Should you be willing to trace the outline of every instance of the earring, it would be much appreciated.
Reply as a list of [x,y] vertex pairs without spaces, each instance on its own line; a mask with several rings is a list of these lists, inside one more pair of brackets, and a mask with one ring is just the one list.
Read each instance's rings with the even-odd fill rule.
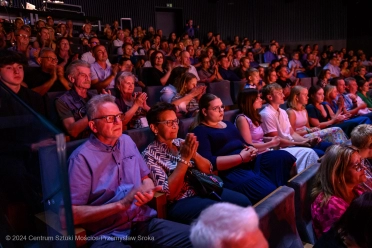
[[157,134],[159,133],[155,132],[154,135],[157,136]]

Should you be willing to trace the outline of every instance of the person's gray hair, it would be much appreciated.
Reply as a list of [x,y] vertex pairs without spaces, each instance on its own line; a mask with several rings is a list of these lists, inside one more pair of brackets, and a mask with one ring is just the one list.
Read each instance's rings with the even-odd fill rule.
[[46,47],[46,48],[41,49],[40,53],[39,54],[40,59],[42,57],[44,57],[45,53],[52,52],[55,54],[55,51],[51,48]]
[[91,66],[88,62],[81,60],[77,60],[70,63],[70,64],[67,68],[65,74],[67,79],[69,75],[70,76],[74,77],[76,76],[78,72],[77,67],[82,67],[89,68],[90,70]]
[[352,145],[358,148],[359,149],[365,149],[369,148],[372,143],[372,125],[368,124],[361,124],[356,127],[355,127],[351,133],[351,139]]
[[195,248],[219,248],[226,247],[223,245],[237,243],[252,232],[258,229],[259,221],[258,217],[255,211],[252,207],[248,207],[244,208],[230,203],[217,203],[202,211],[197,220],[192,223],[191,228],[190,240]]
[[123,71],[118,73],[115,79],[115,86],[119,86],[122,81],[126,78],[128,77],[132,77],[133,81],[136,82],[136,79],[134,75],[130,72],[126,71]]
[[91,119],[95,118],[95,114],[97,113],[98,109],[99,106],[105,103],[110,102],[115,104],[115,97],[109,94],[100,94],[102,95],[97,95],[91,98],[88,102],[86,106],[87,110],[87,114],[88,120],[93,120]]
[[355,81],[356,83],[356,79],[353,77],[349,77],[345,79],[344,78],[345,84],[347,87],[349,85],[351,81]]

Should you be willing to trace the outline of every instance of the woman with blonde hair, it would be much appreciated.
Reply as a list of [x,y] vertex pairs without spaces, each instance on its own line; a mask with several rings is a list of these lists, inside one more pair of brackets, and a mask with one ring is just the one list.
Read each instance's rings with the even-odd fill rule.
[[354,199],[363,193],[362,188],[358,185],[366,181],[364,161],[361,158],[358,151],[355,147],[349,146],[334,145],[328,149],[322,160],[320,167],[316,175],[313,189],[311,195],[314,199],[311,205],[311,213],[313,221],[313,227],[317,238],[321,237],[323,233],[327,232],[331,227],[344,213]]
[[322,129],[318,127],[310,127],[308,114],[305,107],[308,102],[308,89],[301,86],[296,86],[291,89],[290,95],[287,101],[288,109],[286,110],[292,127],[297,133],[306,138],[314,138],[318,137],[325,141],[330,142],[334,144],[344,143],[348,140],[344,133],[340,127],[336,127],[326,128]]

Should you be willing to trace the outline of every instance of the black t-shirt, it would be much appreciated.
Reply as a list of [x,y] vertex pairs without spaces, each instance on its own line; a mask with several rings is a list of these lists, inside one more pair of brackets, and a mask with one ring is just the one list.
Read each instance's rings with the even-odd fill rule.
[[161,78],[164,77],[165,73],[166,73],[165,71],[163,72],[159,70],[154,67],[152,67],[148,75],[146,86],[162,86],[161,82],[160,81]]
[[314,248],[347,248],[347,247],[343,242],[340,236],[333,227],[327,232],[328,233],[323,234],[319,240],[318,240],[314,246]]
[[[25,68],[25,72],[24,81],[28,86],[31,89],[42,85],[49,80],[50,80],[51,76],[49,73],[46,73],[42,71],[41,67],[27,67],[29,68]],[[58,79],[57,79],[52,86],[48,91],[49,92],[64,91],[66,91],[66,89]]]
[[276,82],[276,83],[280,85],[283,89],[291,85],[292,83],[293,82],[289,79],[287,79],[284,81],[279,78],[278,78]]

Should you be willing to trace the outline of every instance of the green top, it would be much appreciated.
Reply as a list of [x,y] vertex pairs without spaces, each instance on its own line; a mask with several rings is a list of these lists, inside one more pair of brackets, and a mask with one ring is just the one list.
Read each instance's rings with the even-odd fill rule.
[[358,90],[357,94],[367,105],[368,108],[372,108],[372,99],[370,97],[366,96],[365,96],[360,92]]

